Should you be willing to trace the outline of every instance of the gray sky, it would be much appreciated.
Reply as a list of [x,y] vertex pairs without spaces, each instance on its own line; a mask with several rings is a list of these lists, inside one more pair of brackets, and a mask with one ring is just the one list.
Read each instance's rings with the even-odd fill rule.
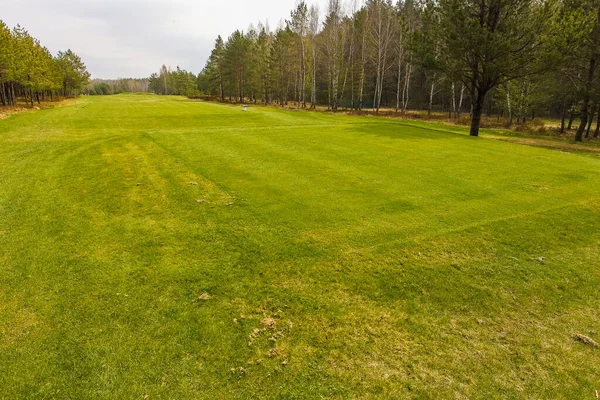
[[[216,36],[220,34],[225,38],[235,29],[247,30],[249,24],[268,20],[272,29],[276,28],[281,20],[287,18],[295,4],[294,0],[47,0],[15,0],[2,8],[1,18],[12,28],[17,23],[24,27],[54,54],[58,51],[70,48],[83,58],[93,78],[146,77],[158,70],[163,63],[174,68],[178,66],[196,73],[201,70],[212,48]],[[322,13],[327,0],[312,0],[309,4],[319,4]]]

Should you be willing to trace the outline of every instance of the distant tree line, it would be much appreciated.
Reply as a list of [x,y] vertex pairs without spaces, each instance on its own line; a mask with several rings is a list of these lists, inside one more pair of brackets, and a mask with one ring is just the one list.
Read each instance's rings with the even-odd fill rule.
[[35,38],[19,25],[12,30],[0,19],[0,101],[2,105],[15,105],[19,96],[32,105],[48,99],[52,99],[58,96],[71,96],[82,92],[88,82],[90,75],[80,57],[70,50],[60,52],[55,56]]
[[[252,26],[245,32],[237,30],[226,40],[219,36],[204,69],[197,78],[197,86],[202,93],[217,96],[220,100],[285,105],[291,102],[308,109],[325,104],[330,110],[347,109],[357,110],[389,108],[401,113],[413,108],[447,112],[452,119],[467,111],[471,117],[471,135],[478,135],[481,115],[494,113],[512,123],[520,124],[542,112],[563,118],[561,130],[570,129],[576,117],[581,121],[575,138],[580,141],[589,135],[595,117],[600,113],[600,86],[597,69],[600,62],[600,0],[410,0],[393,3],[389,0],[368,0],[363,4],[330,0],[323,18],[316,6],[299,1],[287,20],[272,31],[266,23]],[[193,91],[193,75],[185,71],[170,71],[164,67],[150,78],[151,91],[161,94],[188,94]],[[597,121],[593,136],[598,136],[600,120]]]
[[91,95],[110,95],[124,93],[149,92],[149,80],[144,78],[122,78],[113,80],[101,79],[95,79],[89,83],[85,90],[85,93]]
[[152,74],[149,79],[149,91],[162,95],[182,95],[192,97],[200,95],[200,93],[197,82],[197,76],[193,73],[183,70],[178,67],[173,71],[169,68],[163,65],[158,73]]

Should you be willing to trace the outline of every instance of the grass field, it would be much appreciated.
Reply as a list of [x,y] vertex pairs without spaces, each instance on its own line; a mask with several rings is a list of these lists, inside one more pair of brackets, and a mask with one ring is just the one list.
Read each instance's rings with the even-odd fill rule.
[[595,154],[574,154],[446,132],[442,125],[416,126],[388,119],[252,108],[246,113],[238,107],[147,95],[86,98],[75,105],[13,116],[0,122],[0,398],[153,399],[475,398],[594,399],[600,387],[600,349],[573,339],[579,333],[600,341],[600,158]]

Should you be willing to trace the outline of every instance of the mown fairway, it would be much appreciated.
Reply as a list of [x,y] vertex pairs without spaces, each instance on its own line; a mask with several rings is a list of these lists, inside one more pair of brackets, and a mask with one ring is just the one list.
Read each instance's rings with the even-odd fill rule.
[[575,332],[600,340],[600,158],[483,139],[406,125],[393,120],[252,108],[244,114],[241,108],[154,96],[117,96],[80,100],[77,105],[14,116],[0,123],[0,398],[178,398],[529,398],[595,398],[594,389],[600,389],[600,350],[572,339]]

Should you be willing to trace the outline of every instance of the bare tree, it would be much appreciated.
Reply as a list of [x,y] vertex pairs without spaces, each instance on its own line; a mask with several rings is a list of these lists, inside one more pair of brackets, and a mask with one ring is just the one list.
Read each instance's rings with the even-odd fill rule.
[[[346,90],[348,75],[350,68],[353,67],[354,49],[354,23],[353,18],[345,18],[343,22],[343,31],[345,36],[346,32],[349,32],[348,45],[348,49],[347,62],[345,63],[344,74],[342,89],[340,93],[340,97],[343,107],[343,101]],[[351,14],[352,16],[356,13],[357,1],[353,0]],[[354,96],[352,92],[352,104],[354,101]],[[342,54],[344,51],[344,46],[342,49]],[[350,71],[352,76],[352,71]]]
[[371,38],[374,48],[374,62],[376,69],[376,83],[375,87],[373,108],[378,112],[380,108],[384,82],[386,73],[391,66],[388,63],[388,52],[393,36],[393,8],[388,0],[369,0],[367,6],[370,10],[372,26],[371,29]]
[[404,43],[406,27],[406,22],[403,14],[401,9],[397,11],[400,13],[400,17],[398,18],[398,22],[396,38],[396,47],[397,69],[397,77],[396,100],[396,104],[395,111],[398,112],[400,108],[401,96],[402,73],[405,54],[405,43]]
[[325,40],[325,50],[327,59],[329,87],[328,104],[328,108],[336,110],[338,105],[338,90],[340,70],[340,57],[342,41],[342,10],[340,0],[329,0],[327,13],[324,30]]
[[303,108],[306,108],[305,90],[306,86],[306,61],[305,40],[306,34],[309,28],[309,12],[305,0],[299,0],[295,9],[291,14],[291,19],[288,23],[292,31],[297,35],[300,46],[300,64],[299,81],[297,93],[298,97],[298,103],[301,103]]
[[367,61],[367,43],[368,23],[369,19],[368,8],[364,7],[355,15],[355,19],[361,31],[361,38],[360,63],[359,84],[359,88],[358,99],[356,107],[357,110],[361,110],[363,106],[364,95],[365,75],[365,69]]
[[320,29],[319,8],[315,5],[311,5],[309,12],[308,33],[310,38],[312,53],[312,69],[311,100],[311,108],[314,109],[316,108],[316,86],[317,64],[317,43],[316,39]]

